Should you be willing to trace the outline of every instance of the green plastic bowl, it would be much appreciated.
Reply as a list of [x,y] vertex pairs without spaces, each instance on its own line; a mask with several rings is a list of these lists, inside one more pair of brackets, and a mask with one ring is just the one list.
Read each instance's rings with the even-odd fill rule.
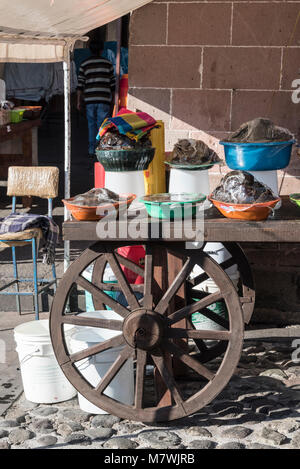
[[289,196],[291,201],[296,204],[296,205],[300,207],[300,193],[296,193],[292,194]]
[[[156,194],[142,197],[138,200],[144,204],[149,216],[153,218],[173,220],[177,219],[192,218],[196,213],[198,204],[203,202],[206,200],[206,196],[200,193],[197,194],[193,193],[187,193],[173,194],[164,193],[160,194]],[[157,201],[157,198],[166,198],[171,195],[173,199],[172,201]]]

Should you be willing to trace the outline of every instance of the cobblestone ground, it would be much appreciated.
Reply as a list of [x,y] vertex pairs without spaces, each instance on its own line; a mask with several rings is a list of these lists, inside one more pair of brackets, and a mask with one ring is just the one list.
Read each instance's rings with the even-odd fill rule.
[[[291,360],[292,347],[290,343],[271,344],[266,342],[249,343],[245,345],[238,369],[223,392],[210,404],[196,414],[179,421],[156,425],[152,425],[120,419],[112,415],[90,415],[80,410],[77,399],[53,405],[38,405],[26,401],[23,394],[0,421],[0,448],[48,448],[59,449],[74,448],[139,449],[143,448],[162,449],[170,448],[179,449],[300,449],[300,385],[295,385],[295,380],[300,378],[300,367]],[[196,384],[188,383],[192,390]]]

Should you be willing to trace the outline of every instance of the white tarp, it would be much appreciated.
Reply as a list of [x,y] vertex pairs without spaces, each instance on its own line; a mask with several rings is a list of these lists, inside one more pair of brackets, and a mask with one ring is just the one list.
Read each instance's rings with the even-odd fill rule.
[[93,29],[108,23],[148,3],[153,0],[0,0],[0,62],[31,62],[35,61],[44,62],[64,61],[64,52],[74,41]]

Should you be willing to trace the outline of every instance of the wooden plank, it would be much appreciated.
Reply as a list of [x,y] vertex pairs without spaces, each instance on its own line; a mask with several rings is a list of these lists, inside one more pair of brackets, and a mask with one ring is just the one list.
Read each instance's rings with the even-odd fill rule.
[[300,336],[300,326],[294,326],[296,327],[278,328],[274,328],[254,330],[249,330],[245,332],[244,339],[247,340],[259,339],[270,338],[299,338]]
[[[281,242],[289,243],[292,242],[300,242],[300,211],[298,207],[291,203],[288,196],[282,196],[282,207],[275,211],[275,216],[264,221],[256,222],[229,219],[222,216],[214,207],[210,209],[205,213],[204,227],[204,241],[235,242],[264,242],[268,243]],[[156,230],[156,236],[150,237],[150,219],[146,218],[141,221],[141,225],[145,227],[140,232],[145,233],[133,241],[151,241],[164,240],[169,242],[188,241],[194,240],[186,237],[183,232],[179,239],[174,231],[174,223],[172,222],[168,225],[152,219],[151,222],[159,226],[160,230]],[[64,223],[63,230],[64,239],[69,240],[81,240],[94,241],[99,240],[96,231],[97,222],[86,222],[68,221]],[[125,241],[129,240],[128,235],[117,236],[119,231],[122,234],[124,222],[120,221],[120,228],[115,238],[107,239],[107,241]]]
[[0,126],[0,142],[2,141],[9,140],[16,137],[16,136],[20,136],[25,132],[31,131],[31,129],[35,127],[39,127],[41,125],[41,121],[40,119],[37,119],[33,120],[25,120],[15,124],[11,123],[4,126]]
[[[152,288],[153,300],[155,305],[159,302],[164,293],[168,287],[168,275],[167,252],[166,250],[163,250],[159,247],[155,248],[151,252],[152,256],[153,282]],[[156,365],[154,368],[154,374],[155,388],[158,405],[158,407],[163,407],[172,405],[172,397],[170,389],[168,389]],[[166,357],[165,358],[168,366],[172,369],[172,361],[170,356]]]
[[[170,252],[168,254],[168,279],[169,285],[172,285],[178,275],[181,280],[181,284],[176,293],[172,298],[169,305],[168,315],[173,313],[186,306],[186,299],[185,282],[181,279],[185,279],[187,276],[184,270],[184,266],[189,266],[188,262],[185,263],[183,259],[176,256]],[[173,357],[173,369],[174,377],[183,376],[187,375],[187,369],[184,365],[182,361],[175,357]],[[176,327],[186,329],[187,325],[186,319],[182,318],[175,326]],[[187,339],[177,343],[176,339],[174,342],[182,345],[184,352],[188,353],[188,346]],[[182,275],[178,274],[182,273]]]

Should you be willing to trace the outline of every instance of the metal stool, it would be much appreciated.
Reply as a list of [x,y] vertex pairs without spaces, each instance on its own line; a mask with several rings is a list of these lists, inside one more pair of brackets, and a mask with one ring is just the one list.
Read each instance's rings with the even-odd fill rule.
[[[39,228],[32,228],[21,232],[0,234],[0,241],[1,245],[12,249],[12,257],[14,273],[14,280],[1,287],[0,291],[0,295],[16,295],[17,312],[21,314],[20,296],[33,296],[34,300],[35,319],[39,320],[39,307],[38,296],[50,288],[53,284],[56,291],[56,271],[54,262],[51,266],[53,279],[44,279],[38,278],[37,263],[39,241],[42,236],[42,230]],[[52,199],[58,195],[59,170],[55,167],[9,167],[8,180],[7,195],[12,196],[12,213],[16,212],[16,197],[33,196],[48,199],[48,217],[52,218]],[[18,268],[16,254],[16,247],[28,245],[30,242],[32,246],[33,278],[24,278],[18,276]],[[19,282],[33,282],[34,289],[33,292],[19,292]],[[10,292],[5,289],[15,284],[15,292]],[[38,287],[40,282],[41,288]]]

